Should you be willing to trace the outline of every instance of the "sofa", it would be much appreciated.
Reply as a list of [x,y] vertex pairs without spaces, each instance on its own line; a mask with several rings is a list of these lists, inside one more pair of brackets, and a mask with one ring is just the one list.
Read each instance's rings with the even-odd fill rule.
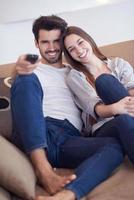
[[[15,146],[10,141],[12,129],[12,122],[10,110],[10,88],[12,80],[11,78],[14,73],[14,63],[10,64],[0,66],[0,200],[29,200],[34,198],[35,194],[41,194],[48,195],[41,187],[38,183],[37,179],[35,175],[34,170],[30,161],[28,157]],[[134,183],[134,168],[126,156],[120,167],[114,171],[110,177],[90,192],[86,197],[82,198],[84,200],[134,200],[134,191],[133,187]],[[107,56],[111,58],[116,56],[121,57],[128,61],[134,67],[134,58],[133,54],[134,50],[134,40],[131,40],[100,47],[100,50]],[[72,171],[67,169],[57,169],[57,173],[61,175],[72,173]]]

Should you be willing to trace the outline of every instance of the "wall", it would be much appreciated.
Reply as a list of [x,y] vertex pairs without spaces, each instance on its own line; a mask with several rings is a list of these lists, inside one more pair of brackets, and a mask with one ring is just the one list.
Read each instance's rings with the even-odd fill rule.
[[72,25],[77,25],[83,28],[94,38],[98,45],[103,45],[122,41],[127,40],[134,39],[134,1],[132,0],[126,2],[117,4],[115,5],[105,6],[94,8],[91,9],[78,11],[70,13],[64,13],[62,16]]
[[[114,5],[91,8],[77,11],[62,13],[58,15],[66,19],[69,23],[69,25],[76,25],[80,26],[86,30],[95,40],[99,46],[112,43],[133,39],[134,39],[134,0],[129,0],[122,3],[114,4]],[[0,51],[0,64],[9,63],[16,61],[17,57],[21,54],[28,53],[36,53],[38,52],[34,45],[34,39],[31,31],[32,25],[32,20],[24,21],[13,23],[0,24],[0,42],[1,46]]]
[[67,11],[70,12],[75,10],[80,10],[93,7],[100,6],[106,4],[112,4],[114,3],[126,1],[127,0],[83,0],[85,1],[77,0],[57,0],[59,1],[53,0],[22,0],[24,1],[18,0],[10,0],[12,1],[6,0],[0,0],[0,23],[12,22],[17,21],[31,19],[38,17],[40,15],[48,15],[54,13],[63,13]]

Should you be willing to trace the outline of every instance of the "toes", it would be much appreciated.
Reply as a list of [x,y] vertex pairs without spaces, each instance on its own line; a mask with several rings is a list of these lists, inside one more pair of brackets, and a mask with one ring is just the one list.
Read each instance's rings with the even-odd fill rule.
[[76,175],[75,174],[65,177],[66,181],[70,181],[70,182],[75,179],[76,179]]
[[67,179],[66,184],[68,184],[72,181],[68,180]]
[[38,200],[44,200],[44,197],[43,196],[39,196],[35,199]]
[[76,179],[76,175],[74,174],[70,176],[71,181],[72,180]]

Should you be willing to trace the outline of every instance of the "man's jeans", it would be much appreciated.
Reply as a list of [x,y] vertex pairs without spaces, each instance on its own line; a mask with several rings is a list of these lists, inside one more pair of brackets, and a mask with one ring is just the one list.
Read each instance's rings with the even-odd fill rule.
[[46,151],[48,159],[52,166],[55,167],[74,168],[77,178],[65,187],[66,188],[73,191],[75,193],[77,200],[84,196],[96,186],[107,178],[116,167],[119,166],[123,159],[123,155],[122,150],[116,139],[110,137],[106,137],[86,138],[82,137],[79,131],[66,119],[62,120],[56,119],[49,117],[44,118],[42,111],[42,103],[43,95],[45,99],[45,94],[43,94],[41,86],[38,79],[35,74],[25,76],[19,76],[15,81],[12,87],[11,92],[11,104],[13,121],[14,129],[13,136],[13,140],[16,144],[21,146],[25,152],[29,152],[35,149],[40,148],[44,148]]
[[[134,117],[130,117],[132,116],[125,114],[121,114],[123,115],[117,115],[111,120],[105,123],[104,125],[94,132],[95,136],[103,137],[106,136],[113,136],[117,138],[121,144],[125,152],[128,156],[130,160],[134,163]],[[103,101],[106,105],[111,104],[116,102],[127,96],[130,96],[124,86],[119,82],[117,78],[116,79],[113,75],[107,74],[101,74],[96,80],[95,84],[97,92],[99,96]]]

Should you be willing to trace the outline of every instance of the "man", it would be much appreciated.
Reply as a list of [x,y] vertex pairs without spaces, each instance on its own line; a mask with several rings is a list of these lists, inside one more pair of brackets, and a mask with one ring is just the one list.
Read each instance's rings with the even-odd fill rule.
[[[108,177],[111,173],[121,162],[123,158],[122,152],[116,140],[112,138],[85,138],[81,136],[80,132],[82,128],[81,112],[74,103],[72,94],[66,83],[66,77],[70,70],[70,68],[62,64],[62,51],[61,46],[62,38],[66,30],[67,24],[64,20],[56,16],[43,16],[34,21],[33,27],[33,31],[35,38],[35,42],[36,46],[39,50],[41,57],[41,61],[36,68],[36,66],[25,60],[26,55],[21,56],[16,63],[16,68],[20,74],[29,74],[31,75],[21,75],[16,78],[12,87],[11,94],[11,101],[13,121],[14,130],[13,137],[14,142],[22,147],[24,151],[28,153],[30,157],[36,172],[38,178],[43,187],[53,196],[47,197],[37,197],[37,200],[70,200],[79,199],[85,195],[97,185]],[[76,168],[75,173],[69,176],[63,177],[55,174],[54,167]],[[34,73],[31,74],[34,68]]]

